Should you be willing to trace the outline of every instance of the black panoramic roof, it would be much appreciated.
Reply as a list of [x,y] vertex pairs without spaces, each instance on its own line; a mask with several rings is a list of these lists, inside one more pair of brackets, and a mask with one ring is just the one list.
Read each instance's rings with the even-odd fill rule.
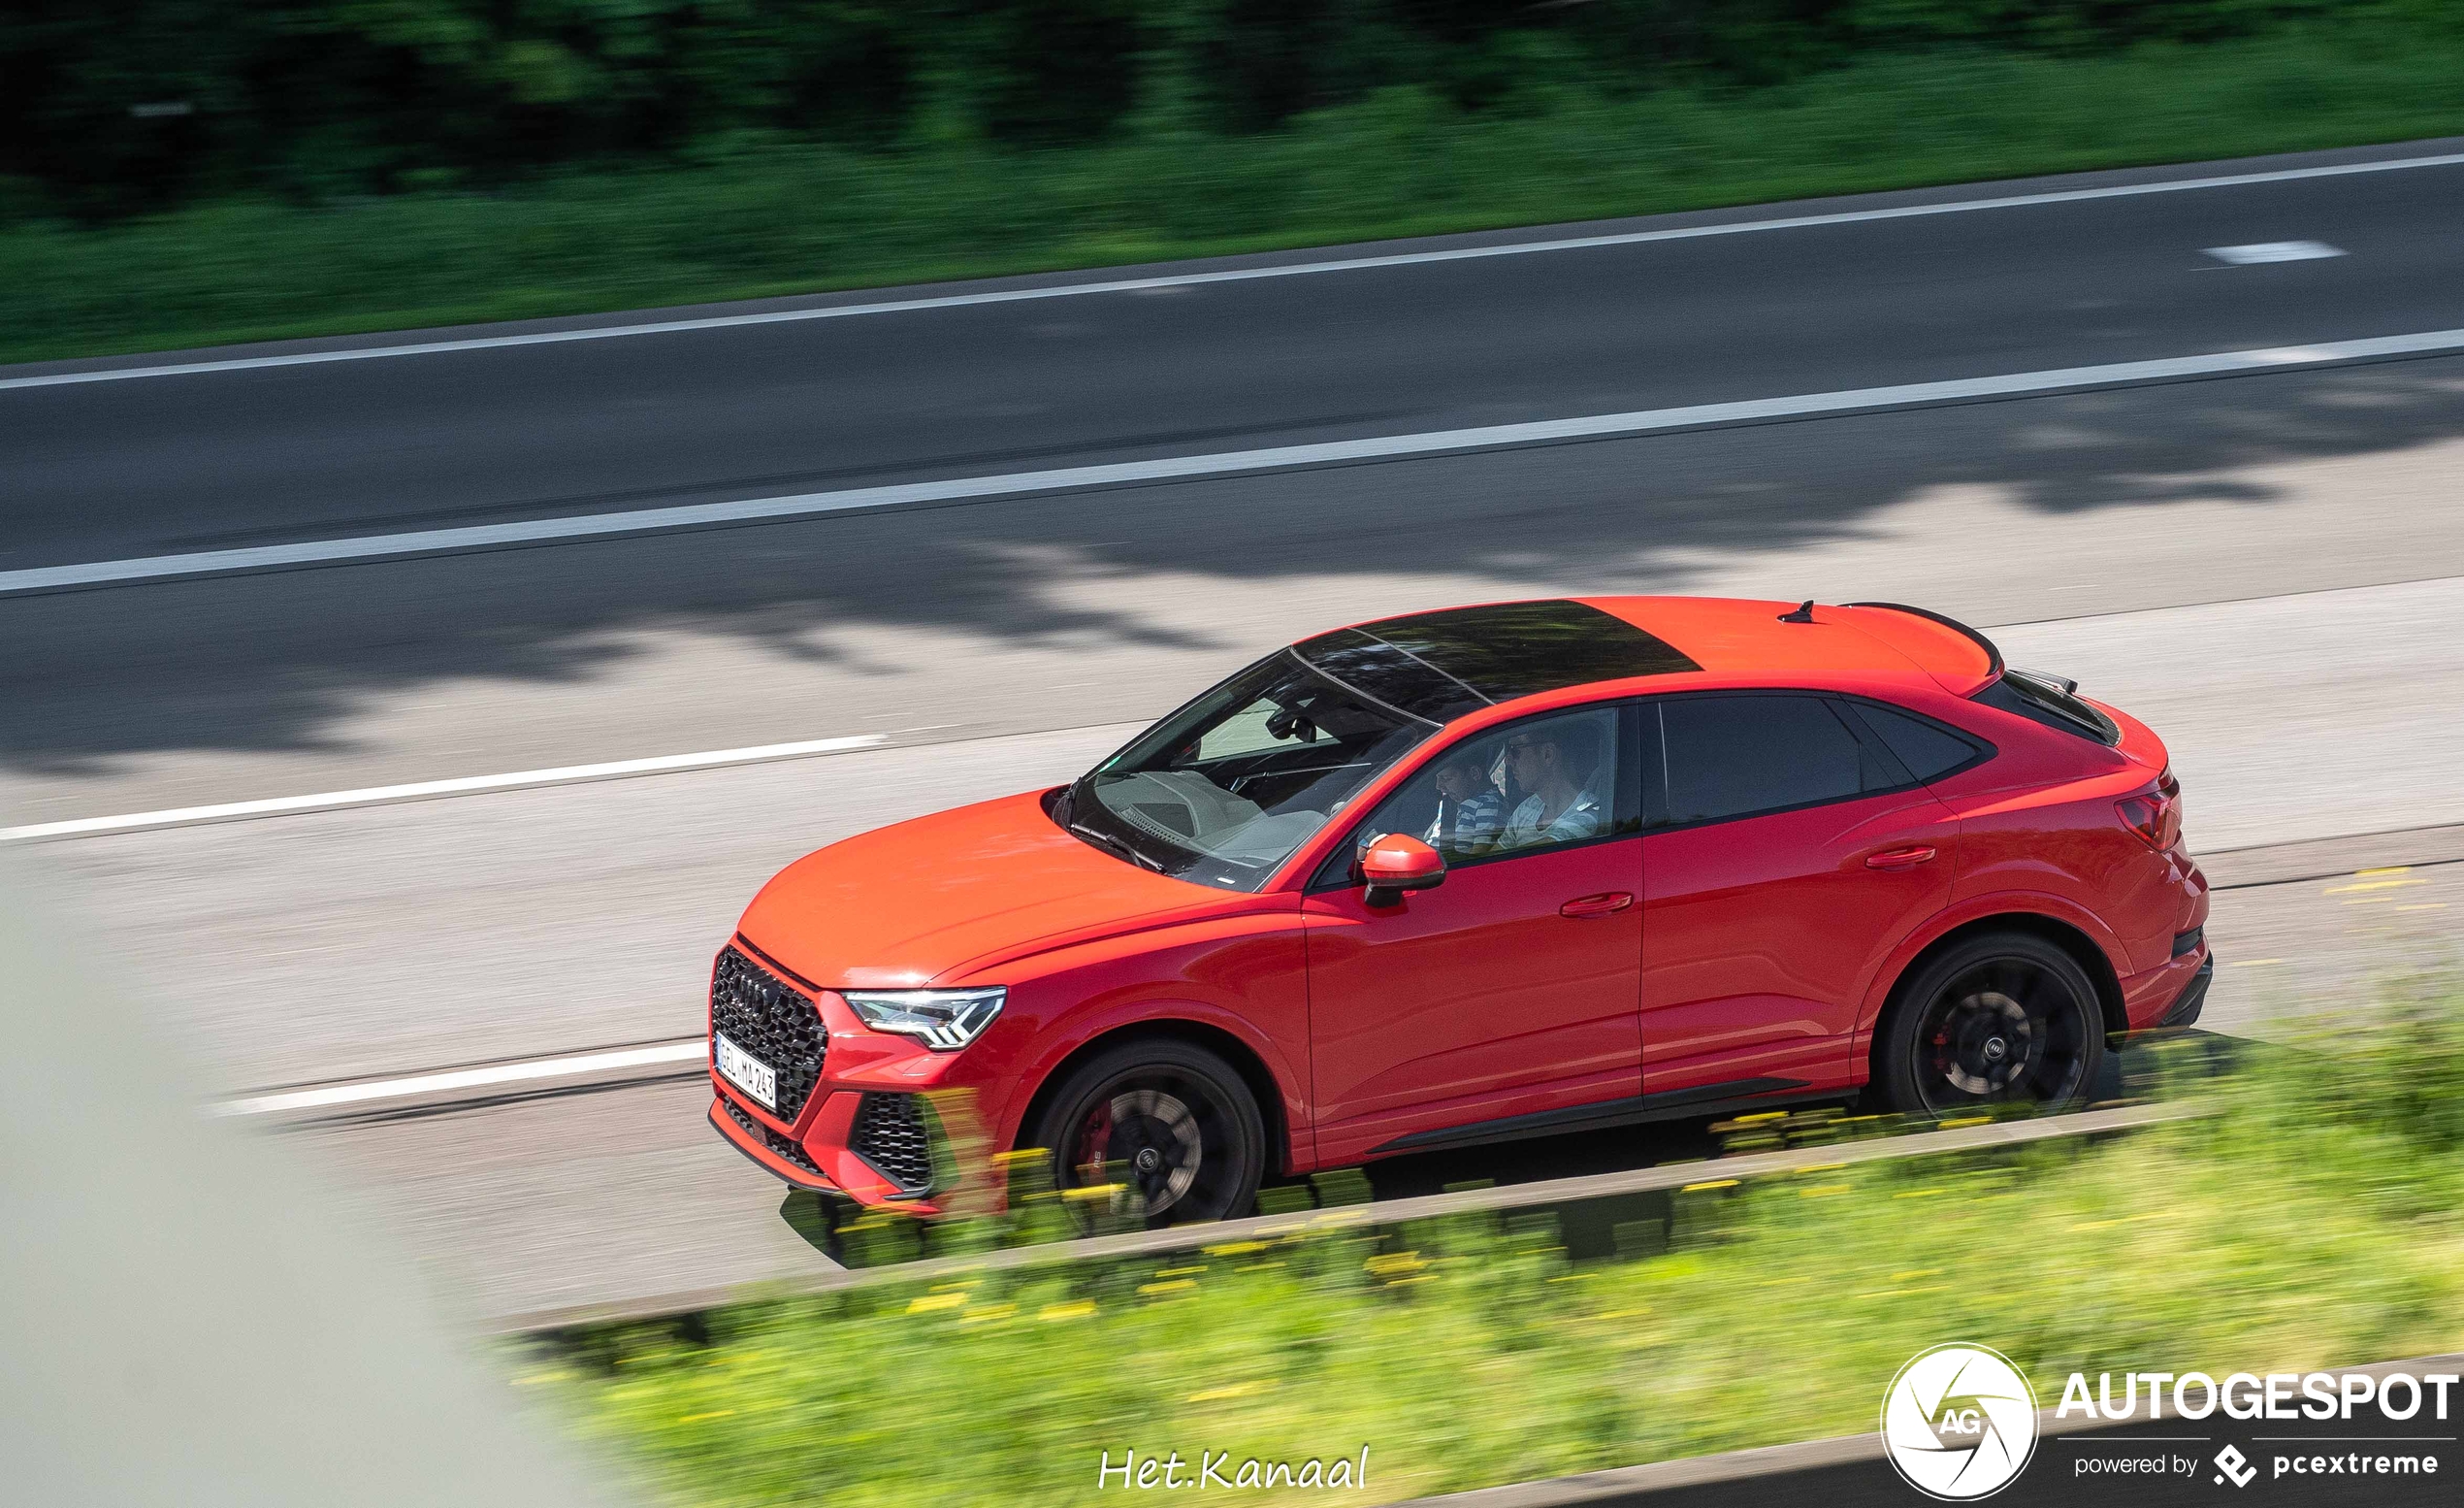
[[1491,704],[1592,681],[1697,671],[1701,666],[1672,646],[1623,619],[1570,600],[1548,600],[1462,608],[1403,616],[1318,636],[1293,647],[1308,664],[1361,692],[1415,717],[1442,723]]

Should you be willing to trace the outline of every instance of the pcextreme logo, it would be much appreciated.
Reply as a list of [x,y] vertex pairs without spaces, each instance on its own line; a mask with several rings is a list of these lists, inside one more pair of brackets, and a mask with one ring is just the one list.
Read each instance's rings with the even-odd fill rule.
[[2257,1470],[2235,1445],[2228,1443],[2217,1455],[2214,1462],[2219,1469],[2213,1481],[2221,1486],[2229,1478],[2235,1488],[2246,1487],[2258,1474]]
[[1891,1382],[1882,1409],[1881,1433],[1890,1459],[1905,1481],[1928,1496],[1946,1501],[1969,1501],[1991,1496],[2016,1478],[2028,1463],[2037,1442],[2037,1404],[2027,1381],[2008,1359],[1987,1347],[1948,1343],[1925,1350],[1905,1364]]

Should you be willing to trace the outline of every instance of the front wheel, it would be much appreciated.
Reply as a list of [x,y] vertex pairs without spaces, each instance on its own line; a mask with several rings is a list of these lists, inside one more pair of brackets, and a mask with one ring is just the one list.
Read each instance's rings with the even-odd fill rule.
[[1211,1221],[1248,1214],[1262,1176],[1266,1139],[1258,1105],[1240,1076],[1220,1056],[1194,1044],[1167,1037],[1128,1042],[1101,1053],[1073,1070],[1053,1094],[1025,1144],[1050,1149],[1054,1182],[1061,1191],[1114,1186],[1116,1207],[1130,1207],[1131,1195],[1150,1227]]
[[2094,984],[2065,950],[2030,933],[1994,933],[1962,941],[1928,963],[1902,989],[1878,1039],[1874,1080],[1893,1110],[1937,1119],[2012,1105],[2028,1105],[2049,1113],[2074,1108],[2087,1100],[2102,1064],[2105,1031]]

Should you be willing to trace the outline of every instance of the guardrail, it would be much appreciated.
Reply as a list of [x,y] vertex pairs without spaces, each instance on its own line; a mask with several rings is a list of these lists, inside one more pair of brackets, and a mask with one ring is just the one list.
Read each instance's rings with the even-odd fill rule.
[[1441,1216],[1560,1205],[1848,1164],[1994,1149],[2139,1130],[2206,1113],[2198,1105],[2157,1101],[2078,1113],[1664,1164],[1632,1170],[1458,1192],[1022,1246],[860,1268],[828,1268],[784,1281],[682,1291],[626,1301],[529,1312],[498,1321],[501,1333],[520,1334],[692,1313],[736,1302],[858,1289],[884,1283],[927,1283],[963,1275],[1096,1260],[1141,1257],[1249,1240],[1369,1228]]

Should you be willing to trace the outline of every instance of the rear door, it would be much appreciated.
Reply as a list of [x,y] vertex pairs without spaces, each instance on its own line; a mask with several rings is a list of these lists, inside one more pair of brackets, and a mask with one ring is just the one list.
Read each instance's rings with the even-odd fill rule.
[[[1530,1128],[1521,1118],[1572,1114],[1606,1101],[1629,1102],[1639,1091],[1638,987],[1641,936],[1638,766],[1632,756],[1632,709],[1606,706],[1533,718],[1461,741],[1438,754],[1358,828],[1305,900],[1317,1153],[1329,1163]],[[1347,868],[1358,848],[1391,831],[1431,840],[1449,861],[1443,884],[1373,908]]]
[[1644,964],[1641,1013],[1644,1091],[1651,1095],[1729,1084],[1739,1094],[1832,1089],[1851,1080],[1849,1038],[1866,987],[1890,948],[1947,902],[1956,868],[1957,816],[1919,783],[1845,700],[1811,692],[1738,692],[1670,696],[1645,704]]

